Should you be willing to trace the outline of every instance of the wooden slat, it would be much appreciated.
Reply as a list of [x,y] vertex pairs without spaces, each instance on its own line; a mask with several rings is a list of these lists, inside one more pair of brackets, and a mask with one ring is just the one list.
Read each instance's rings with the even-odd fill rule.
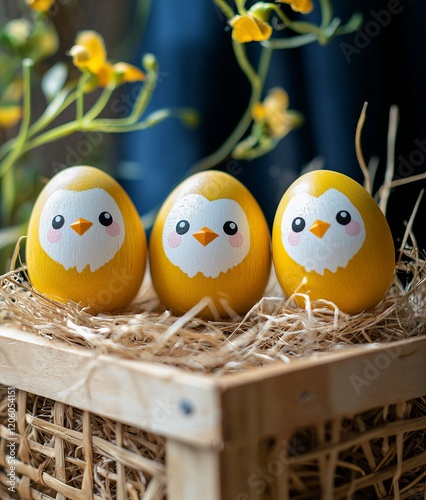
[[220,455],[220,451],[202,449],[171,440],[167,440],[166,445],[166,461],[168,500],[221,500]]
[[288,365],[279,364],[220,377],[188,373],[183,370],[158,364],[124,360],[113,356],[97,355],[87,349],[68,346],[61,342],[49,341],[35,335],[14,330],[0,329],[0,383],[10,385],[85,409],[193,445],[221,448],[225,442],[236,442],[284,433],[301,426],[352,414],[426,394],[426,336],[387,345],[365,345],[296,361]]
[[221,387],[225,442],[259,438],[263,436],[271,436],[290,431],[300,426],[309,425],[342,416],[349,416],[373,408],[426,395],[426,337],[420,337],[392,344],[361,346],[308,359],[285,366],[265,367],[259,370],[252,370],[230,377],[222,377],[218,382]]
[[220,397],[213,379],[184,372],[176,368],[153,363],[120,359],[114,356],[100,355],[91,350],[67,345],[62,342],[46,340],[40,336],[11,329],[2,328],[0,332],[0,384],[11,386],[74,406],[131,425],[169,437],[175,437],[182,441],[206,447],[219,447],[222,439],[221,426]]

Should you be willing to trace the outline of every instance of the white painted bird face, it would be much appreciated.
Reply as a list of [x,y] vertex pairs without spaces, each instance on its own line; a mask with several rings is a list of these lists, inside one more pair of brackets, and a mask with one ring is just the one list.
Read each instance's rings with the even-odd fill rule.
[[200,194],[189,194],[178,200],[171,209],[165,221],[162,237],[163,248],[169,260],[191,278],[200,272],[207,277],[216,278],[221,272],[225,272],[241,263],[249,251],[250,247],[250,232],[249,225],[246,215],[240,205],[232,199],[221,199],[210,201]]
[[281,224],[282,242],[285,249],[292,259],[300,265],[304,267],[307,272],[314,271],[322,275],[326,269],[332,272],[336,271],[338,267],[346,267],[351,258],[361,249],[366,237],[364,222],[359,212],[346,195],[331,187],[319,197],[304,193],[298,193],[290,200],[284,212]]
[[48,199],[41,213],[39,228],[39,237],[42,248],[53,260],[59,263],[67,270],[74,267],[81,273],[88,265],[92,273],[111,260],[122,246],[125,235],[125,229],[122,214],[117,204],[110,194],[100,188],[93,188],[81,192],[77,191],[58,189]]

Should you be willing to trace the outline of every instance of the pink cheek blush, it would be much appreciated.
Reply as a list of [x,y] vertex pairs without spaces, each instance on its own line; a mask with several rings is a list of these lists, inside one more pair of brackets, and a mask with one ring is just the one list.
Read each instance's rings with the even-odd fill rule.
[[291,246],[295,246],[299,244],[300,242],[300,233],[297,233],[293,231],[291,231],[288,236],[288,241]]
[[229,237],[229,242],[232,247],[237,248],[241,247],[241,246],[243,243],[243,237],[241,233],[239,232],[238,232],[234,235]]
[[175,248],[179,247],[182,241],[182,237],[181,236],[177,234],[178,233],[174,231],[168,235],[168,241],[169,247],[174,248]]
[[106,231],[109,236],[113,237],[117,237],[120,233],[120,227],[118,223],[116,222],[112,222],[112,223],[110,226],[106,227]]
[[351,236],[357,236],[361,231],[361,225],[356,221],[351,221],[350,223],[345,226],[346,233]]
[[60,241],[62,234],[62,233],[60,230],[54,229],[53,228],[49,230],[47,234],[47,238],[50,243],[54,244]]

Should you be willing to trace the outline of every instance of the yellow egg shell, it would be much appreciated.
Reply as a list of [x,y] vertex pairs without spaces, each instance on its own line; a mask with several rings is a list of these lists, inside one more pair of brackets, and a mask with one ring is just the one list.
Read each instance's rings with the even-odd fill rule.
[[[345,312],[354,314],[375,306],[385,295],[392,282],[395,262],[393,239],[385,217],[369,193],[358,183],[346,175],[332,171],[320,170],[301,175],[286,191],[278,207],[273,224],[272,247],[274,265],[279,283],[288,297],[296,291],[308,295],[311,300],[324,299],[332,302]],[[305,303],[303,298],[298,296],[297,301],[302,307]]]
[[257,202],[245,186],[228,174],[217,171],[207,171],[193,175],[180,184],[165,201],[156,219],[150,239],[150,268],[154,287],[161,301],[176,313],[182,313],[190,309],[206,297],[210,297],[212,306],[201,308],[199,315],[206,318],[223,317],[246,313],[261,297],[269,276],[271,263],[270,248],[270,235],[266,220]]
[[87,166],[76,166],[64,170],[55,175],[42,190],[34,206],[29,223],[26,250],[26,261],[31,282],[35,289],[52,299],[62,302],[71,300],[79,303],[93,312],[109,312],[125,308],[133,299],[139,290],[145,271],[147,248],[145,233],[136,209],[125,191],[112,177],[96,168]]

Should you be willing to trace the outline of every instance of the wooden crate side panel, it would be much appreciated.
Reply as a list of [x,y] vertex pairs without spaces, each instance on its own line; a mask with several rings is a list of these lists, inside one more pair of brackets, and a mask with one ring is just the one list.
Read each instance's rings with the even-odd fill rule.
[[253,439],[290,432],[298,427],[312,424],[341,416],[359,413],[367,409],[413,399],[426,394],[426,338],[422,337],[388,345],[376,345],[352,350],[294,364],[290,369],[274,367],[251,371],[231,377],[221,379],[224,432],[225,441],[245,441],[248,436]]
[[93,351],[72,347],[19,331],[3,329],[0,333],[0,384],[11,386],[105,416],[112,419],[162,435],[206,447],[218,447],[222,442],[220,399],[218,391],[213,381],[208,378],[185,373],[173,367],[120,359],[112,356],[97,354]]

